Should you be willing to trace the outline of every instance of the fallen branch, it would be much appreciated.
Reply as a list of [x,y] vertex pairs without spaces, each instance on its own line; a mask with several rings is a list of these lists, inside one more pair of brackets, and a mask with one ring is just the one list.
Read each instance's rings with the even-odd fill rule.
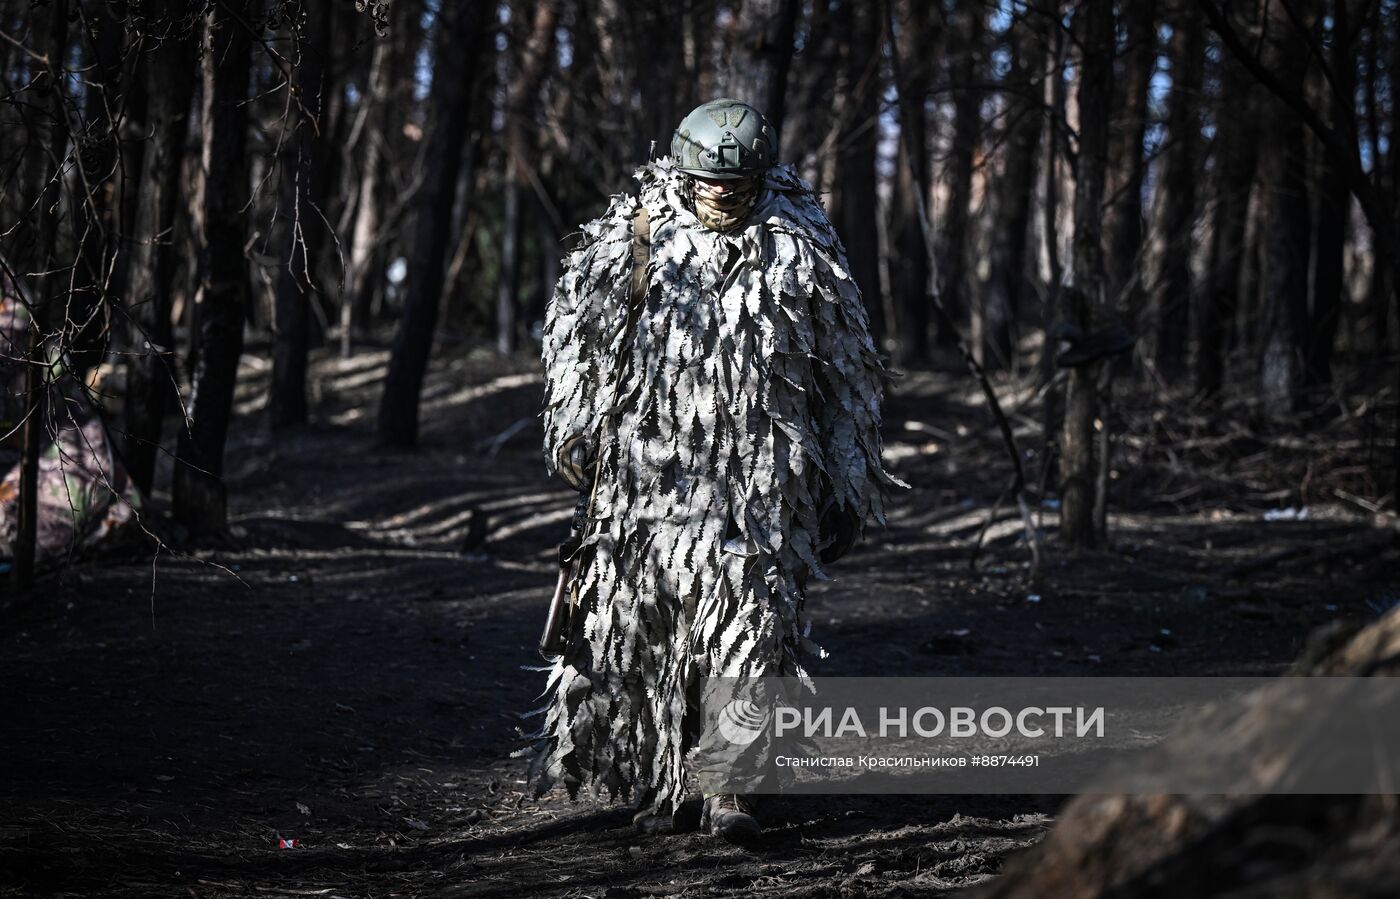
[[1238,564],[1222,572],[1221,576],[1226,579],[1236,579],[1263,569],[1274,567],[1283,562],[1294,562],[1313,565],[1330,562],[1335,559],[1345,557],[1354,561],[1376,555],[1391,548],[1394,543],[1390,528],[1382,525],[1379,529],[1380,538],[1360,542],[1354,533],[1349,533],[1342,538],[1319,545],[1314,543],[1301,544],[1270,552]]

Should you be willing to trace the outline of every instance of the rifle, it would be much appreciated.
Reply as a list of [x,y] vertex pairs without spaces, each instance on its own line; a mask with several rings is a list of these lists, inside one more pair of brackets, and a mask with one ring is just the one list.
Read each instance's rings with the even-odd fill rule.
[[558,551],[559,574],[549,608],[544,630],[538,644],[540,655],[549,658],[562,655],[573,632],[574,611],[577,606],[576,573],[577,561],[575,557],[581,545],[591,497],[580,493],[571,521],[570,534],[560,545]]
[[[581,492],[571,519],[570,534],[558,547],[559,573],[538,647],[540,654],[547,660],[562,656],[573,640],[582,616],[578,614],[577,559],[597,496],[603,446],[600,438],[594,448],[595,458],[592,488],[587,494]],[[645,298],[646,286],[645,270],[650,256],[650,227],[648,211],[644,205],[639,207],[633,220],[632,262],[633,266],[623,331],[624,335],[629,334],[637,312]],[[621,377],[623,356],[630,346],[624,336],[614,361],[613,398]],[[608,413],[598,431],[601,438],[605,426],[612,423],[614,414]]]

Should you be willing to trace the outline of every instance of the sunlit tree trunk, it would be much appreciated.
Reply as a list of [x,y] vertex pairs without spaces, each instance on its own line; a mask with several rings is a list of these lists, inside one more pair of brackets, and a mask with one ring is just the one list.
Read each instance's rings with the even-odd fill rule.
[[357,204],[351,232],[347,286],[340,308],[340,355],[347,358],[352,350],[356,327],[363,324],[363,314],[373,305],[366,294],[377,289],[375,278],[379,231],[381,227],[381,182],[384,175],[387,135],[391,122],[388,94],[389,60],[393,41],[381,40],[376,43],[369,69],[367,90],[361,102],[368,105],[365,132],[362,136]]

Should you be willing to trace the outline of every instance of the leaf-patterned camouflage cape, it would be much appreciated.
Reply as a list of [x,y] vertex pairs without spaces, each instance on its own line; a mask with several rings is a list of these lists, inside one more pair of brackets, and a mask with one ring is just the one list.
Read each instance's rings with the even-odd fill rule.
[[583,227],[583,243],[569,258],[548,310],[543,336],[545,463],[555,473],[559,447],[572,435],[585,434],[602,449],[593,524],[579,556],[580,605],[586,614],[582,640],[550,670],[534,769],[539,793],[561,781],[574,797],[581,785],[613,797],[655,790],[658,801],[678,804],[685,792],[686,701],[702,676],[806,675],[799,658],[817,648],[806,638],[801,613],[807,577],[828,578],[817,559],[818,519],[823,499],[831,494],[866,521],[884,522],[885,488],[905,485],[882,468],[879,428],[884,372],[840,241],[813,193],[788,165],[769,169],[764,193],[746,224],[726,234],[707,230],[681,202],[682,176],[664,159],[637,172],[652,227],[646,298],[629,332],[623,333],[632,267],[632,223],[639,200],[617,195],[605,215]]
[[[143,495],[129,479],[93,396],[60,361],[53,361],[40,438],[46,444],[38,461],[36,540],[36,562],[60,560],[89,549],[115,549],[128,538],[135,539]],[[28,350],[30,315],[15,297],[0,294],[0,435],[16,434],[26,410],[23,360]],[[0,479],[0,559],[13,559],[19,528],[21,466],[17,460]],[[0,449],[0,461],[8,461],[6,453]]]

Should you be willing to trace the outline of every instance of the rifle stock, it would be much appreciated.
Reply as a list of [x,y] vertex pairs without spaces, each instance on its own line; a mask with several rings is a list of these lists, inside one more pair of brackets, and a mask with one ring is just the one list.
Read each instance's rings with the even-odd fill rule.
[[549,607],[545,624],[538,646],[540,654],[548,660],[564,654],[572,635],[576,609],[571,590],[577,567],[575,555],[581,547],[584,529],[592,499],[591,494],[580,494],[571,520],[570,533],[567,539],[560,544],[558,551],[559,573]]
[[538,648],[541,655],[548,659],[563,655],[571,616],[571,604],[569,600],[569,588],[572,577],[572,564],[565,564],[560,567],[558,578],[550,604],[544,629],[539,641]]

